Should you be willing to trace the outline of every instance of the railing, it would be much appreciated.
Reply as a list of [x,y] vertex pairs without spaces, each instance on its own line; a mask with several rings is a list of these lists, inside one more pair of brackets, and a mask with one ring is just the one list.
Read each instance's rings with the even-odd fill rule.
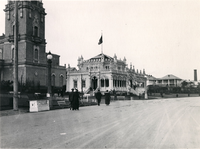
[[88,94],[90,91],[90,87],[84,91],[84,94]]

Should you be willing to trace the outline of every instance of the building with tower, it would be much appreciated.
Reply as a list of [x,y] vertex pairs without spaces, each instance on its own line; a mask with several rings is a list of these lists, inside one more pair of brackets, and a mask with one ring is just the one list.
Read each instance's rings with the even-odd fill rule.
[[[19,30],[18,39],[19,39],[18,44],[18,78],[19,82],[26,83],[28,79],[32,81],[36,84],[40,84],[42,86],[47,86],[47,54],[46,49],[45,26],[45,19],[46,13],[41,0],[34,1],[30,0],[31,1],[18,1],[18,21],[19,27],[18,32]],[[0,81],[5,80],[13,80],[13,75],[14,43],[14,28],[15,24],[14,17],[15,17],[14,10],[14,6],[15,1],[8,1],[7,5],[6,5],[4,10],[5,14],[5,33],[0,38]],[[56,54],[51,54],[53,55],[52,64],[52,86],[61,87],[65,85],[66,75],[66,66],[60,66],[59,61],[60,56]]]

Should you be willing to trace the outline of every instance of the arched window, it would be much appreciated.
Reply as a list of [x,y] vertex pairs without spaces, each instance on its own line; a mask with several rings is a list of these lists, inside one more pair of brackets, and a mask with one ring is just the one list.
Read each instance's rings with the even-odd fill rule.
[[109,79],[106,79],[105,81],[106,87],[109,87]]
[[74,87],[75,88],[77,88],[77,80],[75,80],[73,81]]
[[104,87],[104,79],[101,79],[101,87]]
[[35,49],[34,56],[35,61],[38,62],[39,52],[39,50],[37,49]]
[[34,28],[34,36],[38,37],[38,27],[36,25]]
[[52,77],[52,86],[55,86],[55,74],[53,74]]
[[82,79],[82,87],[85,88],[86,86],[86,81]]
[[62,87],[63,85],[63,79],[64,81],[63,76],[62,74],[59,79],[59,86]]

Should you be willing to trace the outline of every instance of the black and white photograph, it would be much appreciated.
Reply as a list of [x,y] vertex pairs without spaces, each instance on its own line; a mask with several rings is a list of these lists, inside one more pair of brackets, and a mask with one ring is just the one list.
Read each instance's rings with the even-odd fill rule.
[[114,149],[200,149],[200,0],[65,0],[0,0],[0,7],[0,130],[0,148],[33,149],[72,149],[93,148],[103,149],[107,148]]

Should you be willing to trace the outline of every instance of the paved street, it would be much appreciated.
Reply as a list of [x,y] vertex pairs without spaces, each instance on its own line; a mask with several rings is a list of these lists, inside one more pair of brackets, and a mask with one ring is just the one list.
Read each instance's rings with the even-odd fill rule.
[[174,98],[166,99],[144,100],[128,100],[111,102],[111,105],[107,106],[102,103],[101,106],[95,106],[81,107],[79,111],[71,111],[68,109],[55,110],[35,113],[28,113],[17,115],[0,117],[1,121],[1,148],[163,148],[200,148],[200,97],[188,97],[186,98]]

